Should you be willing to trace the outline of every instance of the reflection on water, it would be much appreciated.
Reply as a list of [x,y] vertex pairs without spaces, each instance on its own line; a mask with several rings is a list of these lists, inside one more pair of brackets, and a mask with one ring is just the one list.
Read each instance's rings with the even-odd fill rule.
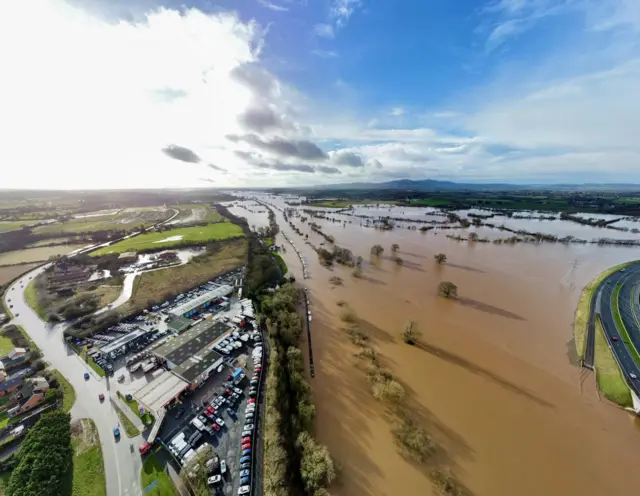
[[[393,371],[408,392],[408,406],[443,447],[454,470],[475,496],[606,495],[635,494],[640,486],[640,473],[635,469],[640,456],[639,420],[597,398],[593,374],[586,376],[567,359],[575,307],[582,287],[601,271],[613,265],[638,258],[638,248],[590,245],[538,244],[504,245],[458,242],[447,239],[446,234],[468,235],[471,229],[427,232],[398,228],[386,232],[360,226],[357,218],[335,216],[346,224],[314,219],[325,233],[335,237],[336,244],[364,257],[364,278],[356,279],[346,267],[323,268],[312,248],[286,224],[279,210],[275,212],[281,228],[296,244],[308,263],[312,278],[304,281],[312,298],[315,378],[311,380],[317,407],[316,429],[319,440],[327,445],[343,468],[341,482],[330,492],[340,495],[429,495],[430,483],[423,468],[407,462],[396,451],[385,409],[371,397],[364,374],[356,368],[355,350],[340,329],[336,301],[345,300],[357,312],[374,348],[381,354],[383,365]],[[522,229],[591,238],[635,235],[562,221],[503,219]],[[423,345],[412,347],[404,344],[398,335],[407,319],[415,319],[423,333]],[[437,297],[437,284],[450,280],[459,287],[459,302]],[[427,209],[392,208],[381,208],[381,215],[427,215]],[[323,239],[295,216],[293,222],[317,247]],[[302,281],[300,264],[292,249],[283,255],[291,271]],[[392,243],[399,244],[404,266],[398,266],[388,257]],[[383,257],[371,259],[370,248],[377,243],[386,249]],[[492,229],[478,228],[480,236],[510,236]],[[432,256],[445,252],[448,262],[437,266]],[[328,281],[333,275],[343,278],[343,285],[332,288]],[[267,201],[284,208],[284,201],[273,197]],[[355,210],[372,216],[371,209],[359,207]]]

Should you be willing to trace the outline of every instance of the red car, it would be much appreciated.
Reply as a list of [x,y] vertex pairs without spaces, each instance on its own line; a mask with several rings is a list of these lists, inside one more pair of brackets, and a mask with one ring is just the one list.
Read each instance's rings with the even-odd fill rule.
[[100,393],[99,395],[99,399],[101,402],[104,401],[105,397],[104,394]]
[[251,437],[249,436],[242,438],[241,443],[242,441],[242,444],[250,443],[251,441]]
[[256,403],[254,402],[256,401],[255,398],[250,398],[247,403],[250,404]]
[[232,389],[226,389],[225,391],[228,395],[232,395],[233,393],[234,392],[230,390]]
[[615,336],[613,336],[610,338],[614,341],[617,341],[618,339],[618,337],[614,335]]
[[246,450],[247,449],[251,448],[251,445],[249,444],[243,444],[242,447],[242,451]]
[[260,373],[261,371],[261,367],[259,367],[255,369],[256,374],[257,373]]
[[217,413],[216,412],[216,409],[211,406],[208,406],[206,410],[210,413],[213,414]]
[[208,410],[204,410],[203,413],[206,417],[211,418],[215,415]]
[[215,422],[211,424],[213,429],[217,432],[220,431],[220,426],[216,423]]

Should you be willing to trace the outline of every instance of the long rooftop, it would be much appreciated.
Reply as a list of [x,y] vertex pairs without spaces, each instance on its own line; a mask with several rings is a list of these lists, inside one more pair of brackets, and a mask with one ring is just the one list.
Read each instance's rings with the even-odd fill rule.
[[154,350],[155,354],[166,359],[170,362],[177,366],[184,364],[189,358],[194,356],[218,339],[224,334],[231,330],[230,326],[223,322],[205,319],[192,327],[181,335],[176,336],[173,340],[161,346]]
[[190,311],[199,307],[208,301],[218,299],[233,292],[233,288],[227,285],[221,285],[221,286],[189,300],[179,305],[168,313],[181,316]]

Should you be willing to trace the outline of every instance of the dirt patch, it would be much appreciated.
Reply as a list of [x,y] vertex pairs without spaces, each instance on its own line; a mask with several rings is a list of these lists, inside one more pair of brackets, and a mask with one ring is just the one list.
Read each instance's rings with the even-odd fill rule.
[[78,419],[71,422],[71,434],[77,443],[75,446],[75,455],[77,456],[85,452],[94,445],[99,443],[97,431],[94,424],[87,419]]

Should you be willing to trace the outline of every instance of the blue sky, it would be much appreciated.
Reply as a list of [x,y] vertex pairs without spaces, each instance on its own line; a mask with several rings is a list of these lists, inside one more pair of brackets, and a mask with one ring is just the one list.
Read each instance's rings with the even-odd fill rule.
[[[199,186],[290,185],[428,178],[476,182],[545,183],[564,182],[640,182],[640,2],[633,0],[443,0],[394,2],[379,0],[232,0],[181,2],[170,0],[10,0],[0,5],[0,43],[17,49],[3,64],[11,76],[0,81],[0,106],[10,109],[0,116],[0,135],[9,143],[2,163],[14,165],[7,187]],[[118,172],[105,182],[91,172],[103,168]],[[34,19],[34,6],[49,15]]]

